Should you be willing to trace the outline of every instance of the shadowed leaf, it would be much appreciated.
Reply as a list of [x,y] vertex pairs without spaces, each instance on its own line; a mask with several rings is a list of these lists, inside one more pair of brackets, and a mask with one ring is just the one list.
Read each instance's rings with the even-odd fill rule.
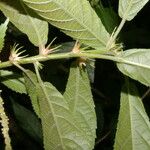
[[140,98],[138,95],[138,93],[136,87],[128,81],[126,81],[126,83],[123,88],[122,90],[121,97],[121,105],[119,115],[119,119],[117,127],[117,131],[115,141],[114,149],[117,150],[149,150],[150,148],[150,124],[149,119],[145,111],[144,107]]
[[4,70],[0,70],[0,79],[2,84],[3,84],[12,90],[20,93],[25,93],[26,95],[26,89],[24,81],[24,78],[20,75],[11,71]]
[[[28,70],[27,70],[25,75],[24,73],[25,84],[27,91],[28,95],[29,94],[33,108],[35,112],[38,116],[40,119],[40,113],[39,102],[37,96],[37,91],[36,86],[38,82],[37,81],[36,75],[32,72],[33,71]],[[27,75],[28,73],[28,77]]]
[[11,22],[21,31],[26,34],[31,42],[36,46],[42,45],[46,44],[47,40],[48,32],[48,26],[47,22],[40,19],[28,8],[19,0],[1,0],[0,3],[0,9],[4,14],[4,15],[10,19],[10,23]]

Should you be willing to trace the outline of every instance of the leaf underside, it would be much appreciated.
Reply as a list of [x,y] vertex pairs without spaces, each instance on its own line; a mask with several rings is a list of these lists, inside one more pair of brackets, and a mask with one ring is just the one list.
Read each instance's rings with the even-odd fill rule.
[[[117,63],[117,65],[120,71],[126,75],[142,83],[143,84],[147,85],[145,86],[150,86],[150,49],[129,49],[131,50],[127,50],[123,52],[122,53],[120,56],[123,60],[123,63]],[[127,64],[125,62],[133,63],[133,65]]]
[[71,68],[65,93],[64,92],[64,97],[67,101],[68,102],[71,113],[73,116],[75,120],[75,125],[79,127],[81,130],[83,138],[87,140],[88,146],[86,149],[86,150],[90,150],[94,148],[95,142],[96,132],[95,134],[96,128],[96,117],[95,113],[94,104],[91,91],[90,85],[87,72],[85,71],[84,71],[75,64],[72,64]]
[[137,14],[145,5],[149,0],[119,0],[119,16],[124,19],[129,21],[133,19]]
[[121,97],[121,104],[119,116],[119,119],[117,127],[117,131],[115,141],[114,149],[117,150],[149,150],[150,148],[150,124],[149,119],[146,113],[142,102],[138,95],[138,93],[136,87],[128,81],[126,81],[126,83],[123,88],[122,90]]
[[4,15],[10,19],[10,23],[11,22],[21,31],[26,34],[31,42],[36,46],[42,45],[46,44],[47,40],[48,32],[48,24],[47,22],[40,19],[39,19],[37,15],[36,15],[28,8],[19,0],[1,0],[0,3],[0,9],[4,14]]
[[107,42],[109,38],[109,35],[103,25],[101,21],[92,8],[87,0],[37,0],[23,0],[24,3],[31,8],[41,16],[51,23],[53,25],[59,28],[65,33],[70,36],[80,41],[80,42],[90,46],[94,48],[104,49],[106,46]]
[[67,103],[61,94],[57,91],[55,87],[49,83],[44,83],[44,84],[41,88],[41,85],[37,85],[37,90],[39,101],[41,113],[41,117],[42,123],[44,142],[44,146],[45,150],[59,149],[60,150],[68,150],[75,149],[82,150],[86,150],[88,149],[87,140],[82,137],[81,130],[76,124],[73,117],[72,116]]

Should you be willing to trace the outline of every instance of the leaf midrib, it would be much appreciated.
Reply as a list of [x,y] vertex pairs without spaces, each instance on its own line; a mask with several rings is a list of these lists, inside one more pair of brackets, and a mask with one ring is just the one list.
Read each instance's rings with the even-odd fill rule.
[[[87,29],[88,29],[88,32],[89,30],[91,34],[99,41],[101,42],[99,43],[101,43],[105,46],[106,46],[105,42],[102,40],[101,40],[94,34],[93,33],[90,28],[81,22],[79,22],[81,21],[77,19],[79,18],[73,17],[74,16],[70,13],[68,12],[70,11],[66,10],[69,15],[73,18],[80,24],[82,25],[80,26],[82,26]],[[60,4],[56,2],[57,5],[62,6],[60,5],[58,5]],[[61,8],[63,7],[59,7]],[[65,10],[64,8],[63,10]],[[93,11],[92,9],[91,11]],[[93,13],[95,13],[94,11]],[[100,21],[100,20],[99,19],[99,21]]]
[[75,115],[76,110],[77,102],[79,98],[78,99],[79,92],[78,88],[79,90],[79,74],[77,69],[75,76],[76,80],[75,78],[75,88],[76,86],[75,91],[75,98],[73,110],[73,114]]
[[[62,4],[61,6],[58,2],[56,2],[53,0],[52,0],[53,2],[54,3],[65,12],[67,12],[68,15],[72,17],[70,18],[72,18],[78,22],[76,23],[78,23],[85,29],[92,34],[94,38],[100,42],[103,46],[106,46],[105,40],[104,42],[103,40],[98,38],[97,35],[94,34],[89,27],[84,24],[82,24],[84,23],[79,20],[77,19],[79,18],[77,18],[73,15],[67,10],[63,7],[62,8]],[[35,2],[31,2],[27,0],[25,0],[26,2],[38,5],[41,5],[39,4],[44,2],[37,3]],[[100,19],[99,17],[99,21],[102,21]],[[104,29],[106,28],[104,27],[103,27]],[[103,25],[102,22],[101,24]],[[45,2],[45,3],[45,4],[47,3]],[[93,11],[92,9],[91,11]],[[93,13],[95,13],[94,11]]]
[[[29,13],[28,12],[24,5],[21,1],[20,2],[19,0],[20,4],[25,12],[27,14],[30,21],[32,25],[35,30],[36,34],[38,38],[38,45],[42,44],[42,41],[38,31],[37,27],[32,20]],[[34,19],[35,19],[35,18],[34,17]]]
[[123,16],[124,19],[127,20],[127,16],[129,11],[130,11],[130,9],[132,6],[132,0],[130,0],[130,1],[125,12]]
[[[130,93],[132,93],[129,86],[130,86],[129,83],[127,88],[128,92],[128,100],[129,105],[130,119],[131,117],[130,121],[131,133],[132,145],[132,149],[136,149],[134,147],[135,143],[134,140],[135,142],[134,133],[134,132],[138,132],[139,131],[134,129],[136,128],[132,126],[134,125],[133,122],[133,116],[134,112],[133,114],[133,109],[137,109],[136,110],[143,120],[147,126],[149,130],[149,128],[148,125],[145,119],[142,115],[140,111],[135,107],[137,106],[134,106],[132,101],[134,101],[133,97],[134,96],[129,94]],[[145,142],[147,142],[148,146],[149,144],[145,139],[143,136],[142,137],[140,133],[138,133]],[[141,101],[138,96],[137,99],[139,101]]]
[[131,133],[132,145],[132,149],[134,147],[133,142],[133,132],[132,127],[133,129],[132,124],[132,117],[131,112],[132,114],[132,108],[131,110],[132,106],[132,103],[131,105],[132,101],[132,95],[128,94],[132,92],[130,92],[130,86],[129,88],[130,84],[129,86],[129,81],[125,81],[127,82],[127,86],[126,84],[127,88],[128,100],[129,110],[130,124],[130,133],[131,131],[130,135]]
[[[126,58],[124,58],[120,57],[120,61],[121,60],[123,61],[119,62],[116,63],[120,64],[124,64],[123,63],[128,65],[135,66],[143,68],[148,69],[150,70],[150,65],[144,65],[140,63],[137,63],[133,61],[126,60]],[[119,57],[118,57],[118,58],[119,58]]]
[[[40,86],[42,89],[48,103],[50,107],[50,109],[52,113],[53,118],[56,125],[56,129],[57,129],[60,141],[63,149],[65,150],[64,145],[63,143],[61,134],[58,126],[57,119],[54,112],[51,102],[49,102],[49,97],[47,93],[46,87],[47,87],[47,85],[45,85],[43,82],[41,86],[41,83]],[[49,88],[50,87],[48,87],[48,88]]]

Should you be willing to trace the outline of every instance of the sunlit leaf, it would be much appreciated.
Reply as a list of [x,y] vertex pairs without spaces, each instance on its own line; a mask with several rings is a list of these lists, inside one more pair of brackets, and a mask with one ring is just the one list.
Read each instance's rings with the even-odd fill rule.
[[12,90],[20,93],[26,93],[26,88],[24,82],[24,78],[20,75],[11,71],[4,70],[0,70],[0,80],[2,84],[3,84]]
[[101,21],[92,8],[87,0],[49,0],[51,1],[43,0],[21,0],[28,6],[34,10],[41,16],[44,18],[53,25],[61,29],[63,32],[72,37],[79,40],[80,42],[88,45],[95,48],[104,49],[106,46],[107,42],[109,38],[109,35],[105,29]]
[[27,70],[25,75],[24,73],[25,84],[27,91],[28,95],[29,94],[33,108],[36,113],[40,119],[40,114],[39,101],[38,101],[36,89],[37,81],[36,75],[32,72],[33,71],[28,70]]
[[117,127],[117,131],[115,141],[114,149],[117,150],[149,150],[150,148],[150,124],[149,119],[145,111],[144,107],[140,98],[138,95],[138,93],[136,87],[128,81],[126,81],[126,83],[123,88],[122,90],[121,97],[121,105],[119,115],[119,119]]
[[7,27],[9,20],[8,18],[4,23],[0,25],[0,53],[2,49],[4,44],[4,40],[7,28]]
[[123,63],[118,63],[117,65],[120,71],[126,75],[148,86],[150,86],[150,49],[129,49],[131,50],[127,50],[121,53],[119,57],[121,57]]
[[95,136],[96,126],[96,119],[93,99],[92,96],[90,85],[87,72],[84,70],[80,68],[75,64],[74,63],[71,67],[68,81],[65,93],[64,92],[64,97],[67,101],[68,102],[71,113],[73,116],[75,120],[75,125],[79,127],[82,132],[83,139],[87,139],[86,140],[88,144],[86,149],[89,150],[93,149],[95,144],[95,140],[96,134]]
[[129,21],[133,19],[137,14],[145,5],[149,0],[119,0],[119,16],[124,19]]
[[19,0],[1,0],[0,3],[0,9],[4,14],[4,15],[10,19],[10,23],[11,22],[21,31],[26,34],[31,42],[36,46],[38,46],[42,44],[46,44],[47,40],[48,32],[48,26],[47,22],[42,20],[36,17],[38,16],[36,15]]

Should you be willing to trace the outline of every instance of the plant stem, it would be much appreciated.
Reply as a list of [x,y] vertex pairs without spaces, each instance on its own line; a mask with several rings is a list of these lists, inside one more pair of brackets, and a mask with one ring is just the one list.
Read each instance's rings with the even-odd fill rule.
[[[72,58],[81,57],[94,58],[110,60],[118,62],[121,62],[118,59],[120,58],[109,55],[98,54],[84,53],[74,53],[71,52],[67,53],[62,53],[56,54],[52,54],[45,56],[41,56],[39,55],[25,58],[21,59],[15,63],[20,64],[26,64],[33,63],[37,61],[41,62],[49,60],[64,59]],[[7,61],[5,62],[1,62],[0,64],[0,68],[4,68],[8,67],[13,66],[12,62],[11,61]]]
[[40,75],[38,68],[38,64],[37,66],[38,61],[36,61],[35,63],[34,61],[34,66],[37,78],[40,85],[42,89],[44,89],[43,91],[45,91],[44,87],[43,82]]
[[[71,52],[67,53],[62,53],[52,54],[45,56],[41,56],[39,55],[31,57],[21,59],[15,63],[20,64],[25,64],[34,63],[38,61],[41,62],[49,60],[66,59],[71,58],[86,57],[84,58],[101,59],[110,60],[115,62],[122,63],[134,66],[142,67],[143,68],[150,69],[150,66],[147,65],[147,66],[140,64],[135,62],[129,61],[121,57],[117,56],[108,55],[102,54],[94,54],[86,52],[82,53],[74,53]],[[5,68],[13,65],[14,64],[10,61],[6,61],[8,62],[1,62],[0,65],[0,69],[3,68]]]

